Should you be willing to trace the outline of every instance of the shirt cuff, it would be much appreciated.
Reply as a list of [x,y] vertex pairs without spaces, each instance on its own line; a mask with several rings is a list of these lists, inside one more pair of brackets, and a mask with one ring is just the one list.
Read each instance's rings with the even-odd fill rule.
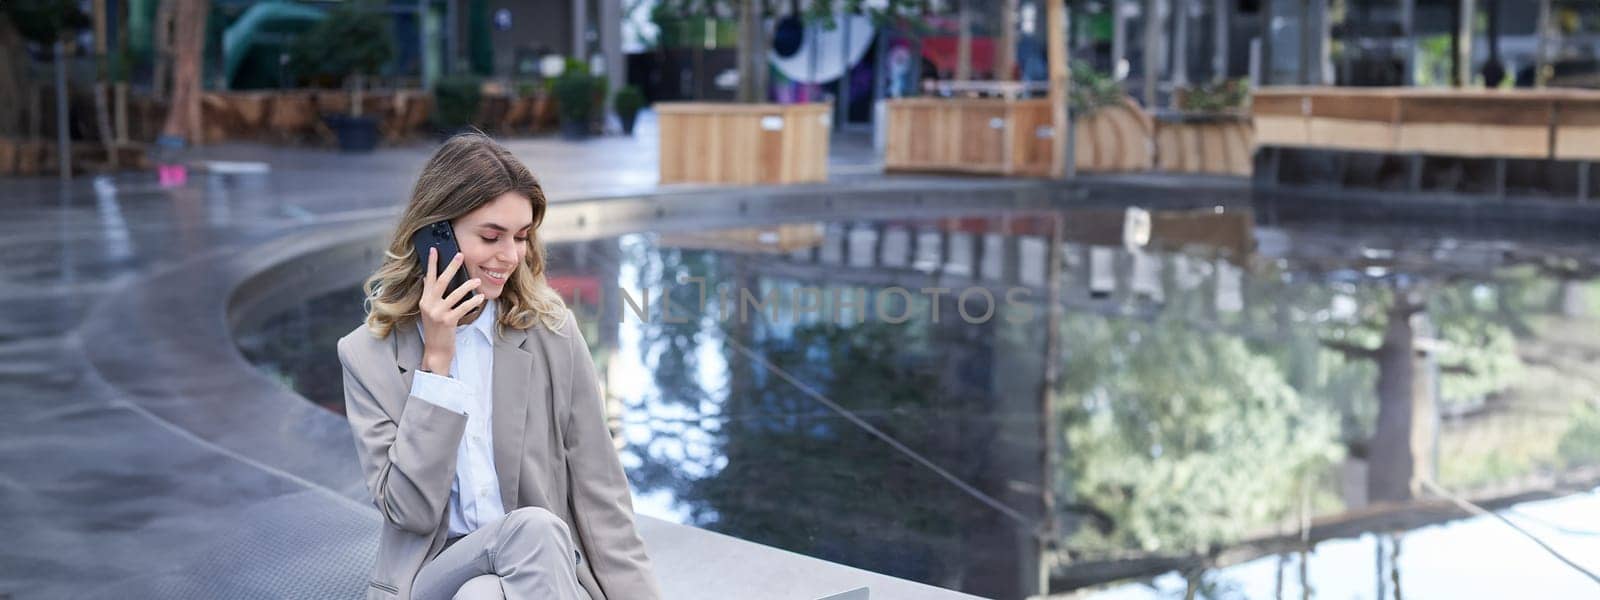
[[410,395],[440,407],[466,416],[465,403],[473,392],[466,384],[458,380],[429,372],[417,370],[414,374]]

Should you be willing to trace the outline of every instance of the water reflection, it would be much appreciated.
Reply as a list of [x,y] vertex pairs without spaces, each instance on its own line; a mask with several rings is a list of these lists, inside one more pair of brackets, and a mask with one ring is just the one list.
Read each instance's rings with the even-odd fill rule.
[[[1030,528],[988,504],[996,501],[1031,524],[1041,518],[1042,454],[1038,439],[1042,332],[1000,321],[972,325],[955,318],[954,298],[893,297],[892,315],[931,315],[896,325],[864,317],[878,313],[875,293],[852,308],[838,310],[835,322],[816,314],[770,319],[771,313],[734,307],[743,294],[709,294],[702,310],[696,288],[674,284],[695,277],[762,297],[789,298],[802,286],[816,287],[824,303],[870,285],[866,279],[838,278],[839,270],[819,262],[830,239],[845,264],[862,265],[875,232],[857,227],[829,226],[814,246],[705,250],[701,240],[629,236],[615,242],[619,257],[616,282],[632,292],[666,288],[673,304],[696,316],[681,323],[668,322],[664,300],[640,323],[630,311],[616,343],[597,338],[596,347],[614,349],[607,362],[609,388],[627,407],[630,476],[640,493],[661,493],[680,520],[742,538],[877,571],[958,589],[1021,590],[1023,574],[1039,559]],[[823,395],[905,447],[899,452],[811,396]],[[939,466],[967,489],[918,464],[919,457]],[[943,303],[941,324],[931,322],[932,302]]]
[[[1479,517],[1403,531],[1384,531],[1325,541],[1307,550],[1262,557],[1220,569],[1170,573],[1142,583],[1117,586],[1092,597],[1103,600],[1135,600],[1190,597],[1212,599],[1235,598],[1592,598],[1595,583],[1537,548],[1534,543],[1491,518]],[[1592,491],[1558,499],[1521,504],[1502,513],[1565,552],[1589,570],[1600,570],[1600,532],[1571,529],[1561,523],[1588,524],[1600,506],[1600,497]]]
[[364,295],[358,286],[323,295],[303,302],[265,320],[254,330],[236,332],[236,344],[247,359],[260,371],[322,407],[344,415],[342,372],[336,349],[337,340],[363,321],[362,304]]
[[[1016,598],[1038,593],[1042,571],[1055,591],[1184,568],[1154,585],[1218,597],[1271,595],[1239,582],[1238,569],[1341,570],[1347,544],[1395,573],[1433,568],[1422,540],[1459,514],[1420,507],[1424,480],[1491,503],[1593,478],[1600,463],[1599,280],[1591,243],[1343,227],[1335,221],[1257,223],[1249,212],[1148,212],[1132,209],[793,224],[694,234],[643,234],[551,248],[552,281],[578,307],[603,377],[640,511],[845,564],[991,597]],[[359,321],[359,293],[353,289],[309,301],[239,338],[247,356],[311,399],[334,409],[341,403],[332,341]],[[1527,543],[1499,548],[1487,533],[1452,538],[1454,545],[1517,553],[1522,562],[1554,561]],[[741,296],[809,299],[776,313],[748,309]],[[1240,564],[1221,574],[1204,570],[1216,564]]]
[[96,210],[99,219],[100,229],[106,248],[106,254],[109,259],[116,262],[124,261],[133,257],[134,251],[127,221],[123,215],[116,186],[110,177],[96,177],[93,182]]

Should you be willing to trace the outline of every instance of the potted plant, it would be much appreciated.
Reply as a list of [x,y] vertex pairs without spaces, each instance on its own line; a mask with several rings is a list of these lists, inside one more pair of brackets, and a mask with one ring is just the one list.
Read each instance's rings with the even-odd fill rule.
[[1241,78],[1200,84],[1179,90],[1177,103],[1181,111],[1191,113],[1218,114],[1240,116],[1245,114],[1250,98],[1250,91],[1248,81]]
[[434,124],[439,131],[446,136],[466,130],[473,125],[472,121],[477,115],[482,99],[482,80],[477,76],[469,74],[457,74],[444,77],[436,82],[433,90],[435,102]]
[[1246,144],[1229,142],[1252,139],[1253,135],[1253,120],[1249,114],[1250,90],[1245,79],[1228,79],[1178,89],[1176,98],[1179,111],[1163,111],[1156,113],[1154,135],[1157,169],[1170,171],[1212,173],[1247,176],[1252,173],[1252,153]]
[[562,73],[555,78],[552,91],[557,103],[563,138],[571,140],[580,140],[586,138],[594,115],[593,109],[597,104],[596,91],[604,92],[596,78],[589,74],[586,69],[580,67],[581,62],[569,63]]
[[337,134],[341,149],[348,151],[371,151],[378,143],[378,118],[362,114],[363,94],[366,77],[374,74],[394,56],[395,49],[387,19],[381,12],[363,2],[340,5],[330,10],[328,17],[297,37],[291,49],[291,63],[295,72],[305,79],[330,79],[351,90],[349,112],[326,115],[325,120]]
[[613,100],[615,110],[621,122],[623,135],[632,135],[638,112],[644,106],[645,98],[639,89],[632,85],[624,85],[617,93]]
[[540,82],[533,106],[532,129],[537,132],[547,130],[559,124],[558,113],[553,93],[553,87],[554,79],[545,79]]
[[1097,71],[1087,63],[1082,61],[1072,61],[1070,73],[1071,77],[1071,86],[1069,101],[1072,110],[1079,118],[1088,118],[1103,108],[1123,106],[1126,96],[1122,86],[1122,82],[1106,73]]

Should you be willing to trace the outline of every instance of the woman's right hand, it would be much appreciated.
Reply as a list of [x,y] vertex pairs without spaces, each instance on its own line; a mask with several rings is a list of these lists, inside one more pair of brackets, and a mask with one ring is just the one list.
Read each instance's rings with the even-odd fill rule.
[[444,293],[457,270],[462,267],[463,255],[458,252],[442,272],[437,272],[437,248],[430,248],[419,311],[423,332],[423,342],[424,346],[422,368],[427,371],[444,376],[449,375],[454,353],[455,330],[462,318],[487,301],[483,294],[477,294],[467,301],[461,301],[469,292],[482,284],[476,277],[445,296]]

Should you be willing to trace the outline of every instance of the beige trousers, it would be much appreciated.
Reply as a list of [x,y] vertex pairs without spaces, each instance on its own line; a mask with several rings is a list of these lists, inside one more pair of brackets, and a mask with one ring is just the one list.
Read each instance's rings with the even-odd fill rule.
[[498,600],[502,599],[563,600],[590,600],[588,595],[579,584],[576,570],[583,557],[576,549],[569,527],[551,511],[536,507],[523,507],[515,510],[456,540],[418,572],[412,591],[412,600]]

